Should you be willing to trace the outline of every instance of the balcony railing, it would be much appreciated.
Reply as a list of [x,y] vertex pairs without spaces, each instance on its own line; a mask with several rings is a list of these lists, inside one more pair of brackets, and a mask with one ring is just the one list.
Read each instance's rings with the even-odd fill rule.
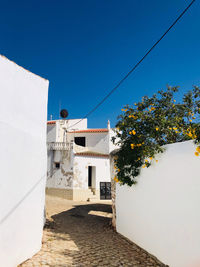
[[64,142],[48,142],[47,145],[48,150],[69,150],[73,148],[73,144],[72,143]]

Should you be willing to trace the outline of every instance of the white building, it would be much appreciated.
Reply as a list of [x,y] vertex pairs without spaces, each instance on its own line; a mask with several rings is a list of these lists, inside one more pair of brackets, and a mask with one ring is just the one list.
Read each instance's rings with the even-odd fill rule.
[[[114,133],[112,129],[110,129],[110,124],[108,121],[108,127],[104,129],[87,129],[87,119],[83,119],[80,123],[76,123],[81,120],[63,120],[49,121],[47,124],[48,159],[47,194],[53,194],[65,198],[75,200],[81,200],[85,201],[89,199],[96,199],[105,198],[109,198],[110,192],[110,169],[109,152],[114,149],[111,139]],[[100,182],[101,184],[101,191],[100,188]],[[74,123],[75,125],[73,130]]]

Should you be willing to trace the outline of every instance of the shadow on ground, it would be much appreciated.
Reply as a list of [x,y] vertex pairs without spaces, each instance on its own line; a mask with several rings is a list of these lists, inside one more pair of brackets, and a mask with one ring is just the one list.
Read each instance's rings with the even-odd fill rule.
[[[77,205],[70,209],[52,216],[50,220],[47,220],[46,226],[47,230],[51,232],[51,237],[53,242],[54,250],[57,256],[65,259],[65,263],[57,263],[56,267],[76,266],[80,267],[85,266],[144,266],[166,266],[158,261],[158,260],[134,244],[128,241],[114,231],[111,226],[111,220],[112,212],[111,205],[105,204],[89,204],[85,205]],[[55,264],[49,266],[55,267]]]

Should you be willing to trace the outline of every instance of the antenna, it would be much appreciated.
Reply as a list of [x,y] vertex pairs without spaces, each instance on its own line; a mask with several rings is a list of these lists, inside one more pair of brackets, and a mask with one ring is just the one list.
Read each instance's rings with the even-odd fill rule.
[[61,111],[61,100],[59,100],[59,119],[61,119],[60,113]]

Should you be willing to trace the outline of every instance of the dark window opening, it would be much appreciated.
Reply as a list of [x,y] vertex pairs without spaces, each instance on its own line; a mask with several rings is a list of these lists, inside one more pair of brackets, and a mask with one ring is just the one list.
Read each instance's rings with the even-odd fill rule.
[[60,163],[55,163],[55,168],[58,169],[60,168]]
[[80,146],[86,147],[85,146],[85,137],[76,137],[74,138],[75,144],[76,144]]

